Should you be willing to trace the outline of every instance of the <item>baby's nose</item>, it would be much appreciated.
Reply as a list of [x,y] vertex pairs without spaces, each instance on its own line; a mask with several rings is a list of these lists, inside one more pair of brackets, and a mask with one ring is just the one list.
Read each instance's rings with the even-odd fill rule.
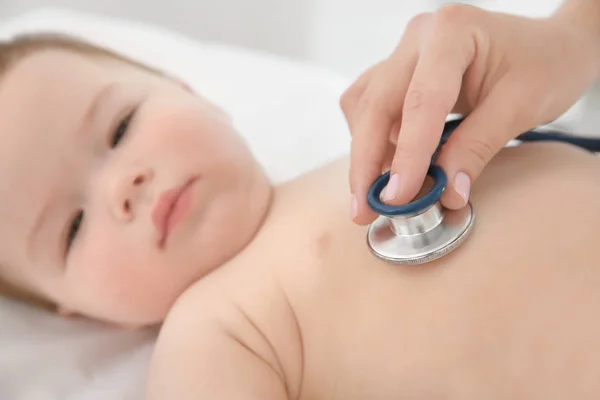
[[135,216],[135,212],[139,204],[139,200],[143,192],[153,177],[152,171],[148,168],[140,168],[138,167],[123,176],[117,183],[112,198],[110,206],[113,215],[120,220],[130,220]]

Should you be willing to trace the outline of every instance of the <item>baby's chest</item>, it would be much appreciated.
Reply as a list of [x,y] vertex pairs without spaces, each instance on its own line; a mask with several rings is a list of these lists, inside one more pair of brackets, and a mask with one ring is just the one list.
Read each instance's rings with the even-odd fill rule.
[[[453,384],[466,370],[464,353],[465,345],[458,316],[450,310],[452,305],[431,293],[425,284],[413,279],[402,278],[381,270],[381,266],[369,257],[362,259],[359,253],[343,261],[330,259],[320,274],[306,274],[306,279],[296,279],[295,288],[302,287],[307,291],[293,295],[294,309],[299,326],[303,350],[303,399],[355,399],[452,398]],[[363,263],[364,270],[355,263]],[[314,264],[306,269],[315,268]]]

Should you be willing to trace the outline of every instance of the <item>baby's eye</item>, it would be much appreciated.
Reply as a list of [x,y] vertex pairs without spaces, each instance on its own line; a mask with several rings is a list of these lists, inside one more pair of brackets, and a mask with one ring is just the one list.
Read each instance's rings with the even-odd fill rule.
[[132,113],[122,120],[114,133],[112,137],[111,144],[111,148],[113,148],[117,146],[127,132],[133,113]]
[[68,234],[66,240],[66,253],[68,254],[72,244],[76,238],[81,225],[83,221],[83,217],[84,215],[83,211],[79,211],[76,215],[72,220],[70,224]]

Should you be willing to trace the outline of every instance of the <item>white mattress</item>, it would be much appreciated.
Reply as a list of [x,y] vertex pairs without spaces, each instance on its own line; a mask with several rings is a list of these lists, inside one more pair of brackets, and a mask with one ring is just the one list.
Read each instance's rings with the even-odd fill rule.
[[[342,78],[313,66],[216,44],[201,43],[160,28],[122,20],[103,18],[62,9],[43,9],[6,21],[0,21],[0,39],[18,32],[48,30],[78,34],[167,71],[185,80],[195,89],[229,111],[236,125],[274,182],[286,180],[349,151],[349,134],[338,104],[339,96],[348,83]],[[143,399],[145,373],[156,332],[150,331],[134,332],[122,331],[84,320],[67,320],[46,314],[30,307],[0,298],[0,399],[49,400]]]

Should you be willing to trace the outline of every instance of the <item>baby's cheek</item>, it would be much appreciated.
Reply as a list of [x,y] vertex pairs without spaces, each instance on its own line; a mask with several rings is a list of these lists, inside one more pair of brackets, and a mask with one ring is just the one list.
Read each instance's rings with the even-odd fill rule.
[[155,273],[160,266],[144,264],[132,257],[126,257],[122,252],[120,258],[115,256],[120,252],[113,251],[106,254],[93,257],[69,270],[68,283],[73,293],[73,306],[78,312],[91,317],[122,321],[156,320],[161,318],[165,315],[178,293],[177,282],[167,276]]
[[219,159],[228,158],[235,160],[244,147],[242,139],[229,120],[225,119],[219,114],[211,110],[187,107],[157,114],[152,118],[151,128],[161,133],[157,135],[156,148],[164,154],[165,149],[170,149],[180,157],[190,154],[194,158],[205,158],[212,159],[212,162]]

